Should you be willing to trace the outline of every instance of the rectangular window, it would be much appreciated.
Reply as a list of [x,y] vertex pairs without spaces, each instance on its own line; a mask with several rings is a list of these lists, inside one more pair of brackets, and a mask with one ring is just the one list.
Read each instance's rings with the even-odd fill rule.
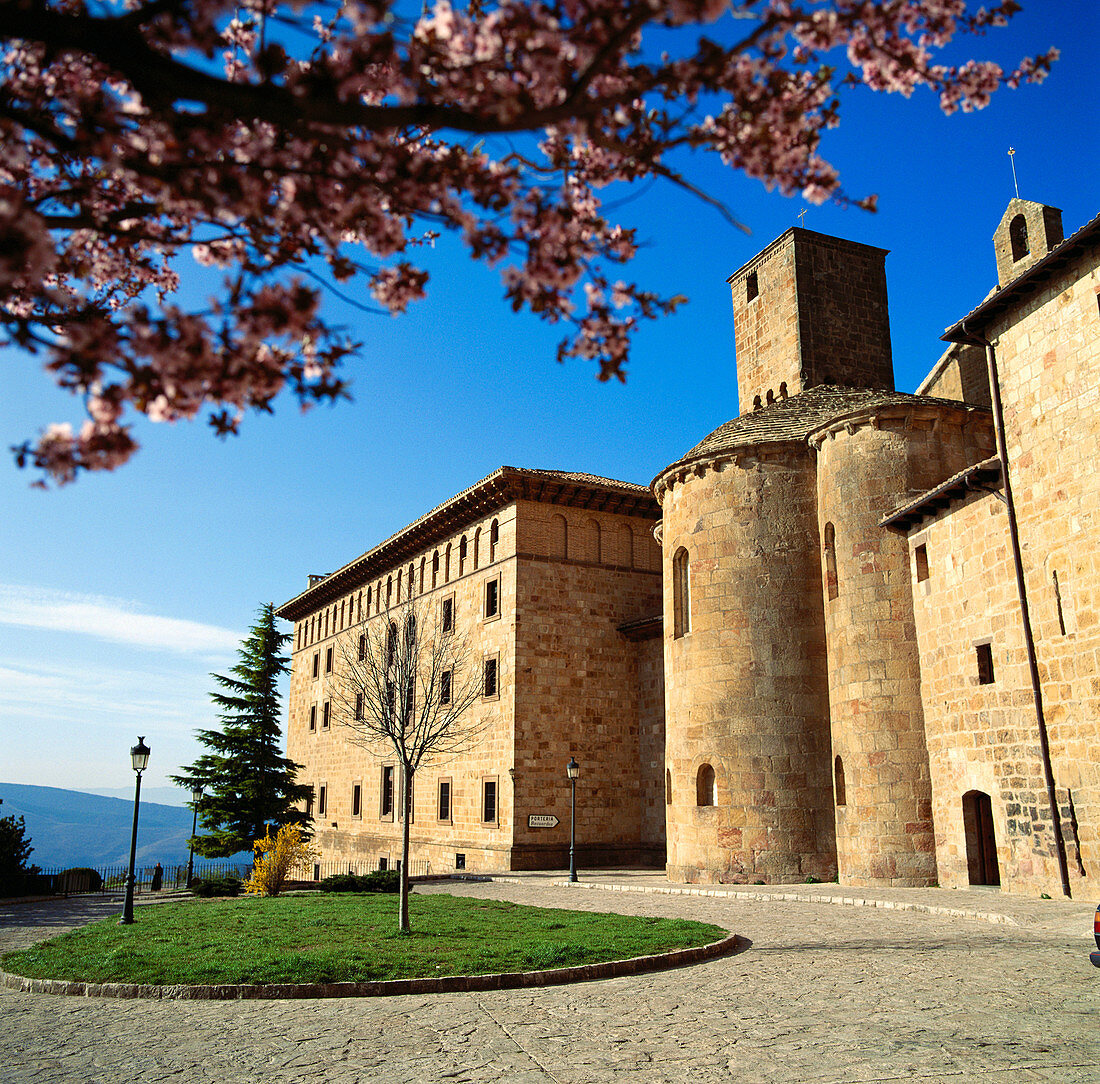
[[451,779],[440,779],[438,786],[438,806],[437,819],[442,822],[451,822]]
[[315,680],[319,676],[320,656],[320,652],[315,652],[313,656],[312,665],[312,676]]
[[497,800],[497,781],[495,777],[483,780],[483,797],[482,822],[488,824],[496,824],[498,815]]
[[746,302],[751,302],[759,295],[758,274],[755,270],[746,277]]
[[366,635],[360,634],[358,641],[358,661],[363,662],[366,658]]
[[380,815],[381,819],[393,820],[394,810],[394,766],[386,765],[381,768]]
[[309,794],[306,800],[306,806],[305,811],[308,817],[312,817],[314,812],[315,804],[315,793],[313,788],[313,784],[309,784],[310,788]]
[[352,790],[352,816],[356,818],[361,817],[362,811],[362,788],[360,783],[354,783]]
[[466,855],[463,853],[456,853],[455,858],[455,866],[456,870],[464,870],[466,867]]
[[359,692],[356,693],[355,706],[355,721],[362,721],[363,717],[363,694]]
[[327,784],[321,784],[318,790],[317,811],[319,816],[324,816],[327,811]]
[[333,647],[329,646],[326,650],[325,673],[331,673],[333,668]]
[[977,664],[978,684],[990,684],[994,682],[994,670],[992,652],[990,643],[975,645]]
[[499,578],[495,578],[486,582],[485,587],[484,615],[486,619],[493,618],[499,616],[499,593],[500,583]]
[[322,709],[322,729],[327,730],[330,726],[330,701],[324,701]]
[[441,604],[442,608],[441,613],[441,630],[445,635],[454,632],[455,623],[454,596],[452,595],[443,599]]
[[449,669],[442,672],[440,676],[440,705],[450,705],[452,701],[453,671]]
[[915,547],[914,554],[916,578],[918,582],[926,581],[929,577],[929,571],[927,551],[927,547],[924,543]]
[[317,707],[315,704],[310,706],[309,717],[309,731],[312,732],[316,731],[317,719]]
[[488,698],[496,698],[499,694],[498,669],[498,660],[495,655],[484,660],[483,685],[483,697]]

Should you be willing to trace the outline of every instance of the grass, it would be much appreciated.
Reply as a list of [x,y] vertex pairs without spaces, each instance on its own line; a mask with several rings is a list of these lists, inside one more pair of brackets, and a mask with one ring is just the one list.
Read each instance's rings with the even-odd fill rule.
[[363,981],[417,977],[539,970],[632,957],[709,943],[726,935],[720,927],[691,921],[547,909],[436,894],[410,897],[411,935],[401,935],[396,931],[397,896],[347,894],[187,901],[138,908],[134,925],[120,926],[115,918],[104,920],[0,958],[3,970],[26,976],[74,981],[167,984],[231,984]]

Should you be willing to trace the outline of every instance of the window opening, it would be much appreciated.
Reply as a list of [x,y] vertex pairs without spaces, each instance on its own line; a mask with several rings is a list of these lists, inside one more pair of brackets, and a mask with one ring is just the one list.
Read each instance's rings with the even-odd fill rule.
[[324,816],[327,811],[327,786],[323,784],[319,786],[318,797],[318,814]]
[[438,582],[438,577],[440,566],[440,560],[438,550],[433,553],[432,570],[432,587],[435,588]]
[[451,796],[450,789],[451,785],[449,780],[441,780],[439,783],[438,798],[438,820],[443,821],[450,821],[451,817]]
[[824,552],[825,575],[827,598],[831,600],[838,597],[838,580],[835,547],[835,529],[833,523],[827,522],[824,529]]
[[484,670],[483,693],[484,697],[491,698],[498,695],[498,661],[496,657],[484,659]]
[[481,530],[479,527],[475,532],[473,537],[472,554],[472,570],[478,570],[479,564],[479,554],[480,546]]
[[324,701],[322,709],[322,729],[325,730],[329,729],[330,725],[330,701]]
[[494,578],[485,584],[485,606],[484,613],[486,618],[496,617],[499,612],[499,580]]
[[747,275],[746,280],[746,302],[752,302],[759,294],[758,273],[755,270]]
[[846,806],[846,790],[844,770],[842,759],[840,755],[836,755],[834,764],[835,800],[837,806]]
[[333,668],[333,649],[331,645],[326,649],[325,668],[325,673],[331,673]]
[[673,595],[674,617],[674,637],[678,638],[690,633],[690,573],[688,553],[682,546],[673,557]]
[[975,648],[976,653],[978,684],[990,684],[994,682],[994,669],[991,644],[977,644]]
[[705,763],[699,767],[697,775],[697,806],[712,806],[717,804],[716,783],[716,778],[713,766]]
[[466,536],[461,537],[459,547],[459,576],[465,574],[465,568],[468,552],[468,546]]
[[1010,223],[1009,232],[1012,256],[1014,262],[1021,260],[1028,255],[1030,250],[1027,225],[1024,214],[1017,214]]
[[315,652],[313,656],[312,665],[312,676],[315,680],[319,676],[320,658],[320,652]]
[[666,768],[665,781],[665,801],[666,805],[672,805],[672,778],[670,769]]
[[355,712],[354,717],[356,721],[362,721],[364,716],[363,717],[364,698],[362,692],[357,692],[355,698]]
[[483,823],[495,823],[497,819],[497,783],[495,779],[483,781],[483,811],[482,819]]
[[444,634],[448,634],[454,632],[454,596],[450,596],[442,600],[441,621],[441,629]]
[[496,557],[496,547],[499,541],[499,525],[498,521],[494,519],[491,524],[490,531],[490,546],[489,557],[490,561],[494,561]]
[[394,810],[394,768],[391,764],[381,767],[380,812],[382,818],[392,818]]
[[397,626],[392,620],[389,624],[387,634],[386,659],[386,665],[387,669],[393,666],[395,661],[397,649]]
[[926,544],[921,544],[915,547],[914,555],[916,578],[919,583],[928,580],[929,576],[929,570]]
[[466,855],[463,853],[456,853],[455,858],[455,866],[456,870],[464,870],[466,867]]
[[358,661],[363,662],[366,658],[366,649],[367,647],[365,634],[361,634],[358,639]]
[[315,704],[310,706],[309,717],[309,729],[311,732],[316,730],[317,714],[317,707]]
[[361,805],[362,789],[360,783],[353,784],[352,803],[352,817],[361,817]]
[[452,698],[453,671],[449,669],[442,672],[440,676],[440,703],[443,705],[451,705]]

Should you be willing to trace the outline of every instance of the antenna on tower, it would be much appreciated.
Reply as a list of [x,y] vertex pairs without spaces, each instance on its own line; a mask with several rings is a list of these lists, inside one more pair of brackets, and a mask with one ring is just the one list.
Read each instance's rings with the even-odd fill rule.
[[1019,193],[1018,184],[1014,164],[1015,148],[1009,147],[1008,154],[1010,158],[1016,198],[1019,199]]

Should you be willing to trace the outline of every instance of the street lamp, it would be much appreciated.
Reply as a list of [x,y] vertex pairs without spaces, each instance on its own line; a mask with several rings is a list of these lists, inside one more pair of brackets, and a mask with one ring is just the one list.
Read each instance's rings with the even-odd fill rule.
[[578,882],[575,858],[575,841],[576,781],[579,775],[579,765],[572,756],[566,767],[567,775],[571,785],[571,816],[570,839],[570,882]]
[[129,866],[123,914],[118,924],[132,924],[134,920],[133,899],[134,894],[136,850],[141,775],[147,766],[151,750],[145,745],[143,736],[139,736],[138,744],[132,747],[130,751],[133,769],[136,774],[136,783]]
[[189,851],[189,858],[187,871],[186,888],[191,889],[193,881],[193,856],[194,852],[193,843],[193,839],[197,830],[197,816],[198,804],[203,796],[203,790],[202,786],[196,785],[192,790],[193,809],[194,811],[193,821],[192,840]]

